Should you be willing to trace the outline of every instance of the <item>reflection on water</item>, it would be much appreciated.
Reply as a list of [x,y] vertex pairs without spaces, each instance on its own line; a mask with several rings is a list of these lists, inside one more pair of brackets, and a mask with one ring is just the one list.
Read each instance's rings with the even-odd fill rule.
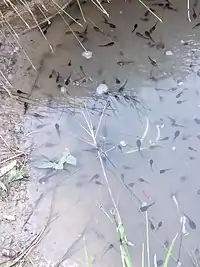
[[[33,144],[33,150],[30,156],[30,171],[33,175],[29,190],[33,196],[56,187],[53,205],[54,212],[58,215],[41,247],[41,251],[54,264],[64,256],[65,264],[85,265],[85,257],[83,236],[85,236],[87,249],[94,265],[121,266],[120,247],[115,225],[109,218],[113,204],[110,197],[107,183],[99,159],[101,155],[112,193],[122,218],[130,246],[129,247],[133,262],[136,266],[140,266],[142,245],[144,241],[146,254],[146,230],[145,211],[148,210],[148,216],[150,235],[150,259],[152,264],[156,253],[157,265],[162,265],[166,254],[164,248],[170,244],[175,235],[179,232],[173,251],[173,259],[170,259],[170,266],[177,266],[177,260],[181,260],[182,266],[191,266],[193,257],[198,260],[198,227],[200,223],[197,204],[199,197],[198,167],[199,133],[200,120],[199,109],[199,77],[198,73],[199,55],[199,40],[197,34],[198,29],[191,29],[197,22],[188,23],[186,19],[186,7],[176,1],[170,6],[164,8],[153,1],[148,1],[157,14],[163,19],[164,24],[156,23],[155,18],[136,2],[119,2],[105,5],[111,16],[109,22],[105,20],[98,11],[85,4],[84,11],[89,20],[84,46],[94,54],[94,59],[88,60],[81,56],[82,51],[70,34],[65,34],[66,27],[59,17],[54,20],[48,32],[48,38],[56,49],[55,55],[50,55],[45,51],[46,47],[43,43],[39,52],[43,64],[37,62],[37,55],[32,54],[36,65],[40,66],[40,71],[32,87],[32,96],[48,97],[49,100],[40,100],[38,105],[32,105],[27,112],[27,120],[25,124],[28,145]],[[37,169],[33,167],[35,161],[41,161],[45,158],[50,161],[59,160],[65,148],[69,148],[71,153],[77,160],[77,166],[64,165],[64,170]],[[108,86],[108,92],[99,96],[95,93],[98,85],[103,83]],[[38,33],[32,33],[36,43],[26,48],[30,51],[39,45]],[[36,215],[29,220],[40,225],[40,216]],[[45,212],[46,208],[41,204],[40,211]],[[78,16],[75,9],[73,15]],[[149,38],[147,31],[152,33]]]

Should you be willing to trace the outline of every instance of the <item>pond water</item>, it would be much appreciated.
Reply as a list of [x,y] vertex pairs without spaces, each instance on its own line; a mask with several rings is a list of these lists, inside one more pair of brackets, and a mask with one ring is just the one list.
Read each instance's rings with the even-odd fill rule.
[[[37,30],[22,36],[25,49],[38,70],[37,74],[29,68],[29,63],[23,57],[14,82],[17,88],[22,88],[30,95],[29,108],[26,113],[26,119],[24,127],[27,140],[27,147],[31,145],[32,151],[29,160],[31,178],[28,187],[34,201],[44,192],[45,200],[38,204],[37,209],[29,221],[37,228],[42,227],[45,218],[48,214],[51,203],[51,193],[54,192],[52,201],[53,213],[57,218],[52,222],[50,230],[40,245],[40,253],[52,264],[86,266],[85,247],[94,266],[121,266],[120,242],[111,212],[113,208],[113,198],[121,217],[129,244],[130,255],[135,266],[141,266],[142,243],[145,243],[145,263],[147,263],[147,249],[146,222],[148,218],[151,266],[155,264],[155,253],[158,265],[164,261],[166,253],[165,246],[178,234],[169,266],[178,266],[180,260],[182,266],[198,266],[199,252],[199,233],[200,217],[198,213],[198,205],[200,197],[199,164],[200,131],[199,46],[199,29],[192,27],[197,24],[200,8],[197,4],[194,9],[197,15],[196,20],[191,1],[191,23],[188,22],[186,2],[174,1],[164,8],[157,1],[146,2],[164,22],[160,22],[151,14],[145,14],[146,10],[138,1],[119,1],[103,4],[110,16],[106,24],[103,14],[89,2],[81,4],[87,21],[82,28],[72,23],[73,30],[83,32],[87,28],[87,34],[82,37],[84,47],[93,53],[93,57],[88,60],[82,56],[83,50],[60,16],[55,17],[46,35],[54,50],[53,55],[49,50],[48,44]],[[64,170],[56,170],[46,169],[47,162],[59,160],[67,147],[76,159],[76,166],[64,165]],[[96,88],[101,84],[107,84],[108,92],[97,96]],[[80,10],[76,6],[68,10],[74,18],[80,17]],[[152,29],[152,39],[146,38],[145,31]],[[141,211],[142,205],[150,205],[146,213]],[[132,32],[135,24],[139,26]],[[181,218],[185,220],[184,227]]]

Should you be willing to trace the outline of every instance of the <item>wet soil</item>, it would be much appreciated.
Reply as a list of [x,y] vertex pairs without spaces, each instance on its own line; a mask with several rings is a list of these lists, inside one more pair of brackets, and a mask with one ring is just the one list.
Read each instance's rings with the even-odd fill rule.
[[[51,266],[68,265],[82,266],[86,264],[84,247],[86,247],[94,265],[99,266],[121,266],[121,259],[119,241],[114,223],[106,216],[113,207],[108,188],[87,121],[92,124],[92,129],[97,132],[96,141],[100,150],[111,190],[122,218],[128,239],[133,245],[129,248],[135,266],[141,264],[141,244],[146,242],[145,212],[140,211],[144,202],[149,205],[148,216],[155,228],[150,225],[150,259],[152,263],[155,253],[158,260],[165,260],[165,251],[162,244],[170,243],[178,231],[179,235],[173,250],[174,259],[170,259],[170,266],[177,266],[177,259],[181,261],[182,266],[191,266],[193,255],[198,259],[199,240],[198,236],[200,219],[198,215],[199,184],[198,177],[199,144],[200,140],[199,91],[199,43],[198,28],[191,29],[199,20],[188,22],[185,6],[174,0],[172,5],[176,10],[152,6],[156,13],[162,18],[164,23],[158,23],[152,37],[155,42],[141,37],[136,32],[144,34],[156,23],[155,17],[149,13],[147,21],[143,21],[145,10],[138,2],[118,2],[104,5],[110,15],[109,21],[116,27],[105,24],[102,14],[88,3],[82,5],[88,22],[88,32],[83,43],[86,49],[93,52],[93,58],[88,60],[81,55],[83,50],[71,34],[66,34],[69,30],[61,17],[55,17],[51,26],[47,32],[47,37],[54,50],[54,55],[50,52],[48,44],[37,30],[22,36],[21,41],[38,72],[30,68],[30,62],[20,53],[12,80],[13,85],[26,93],[19,99],[28,103],[23,129],[25,137],[25,147],[32,147],[28,162],[30,181],[26,183],[29,200],[31,204],[31,215],[24,216],[23,220],[33,234],[44,227],[50,209],[55,219],[50,226],[50,230],[37,248],[37,257],[47,261]],[[63,170],[47,169],[45,164],[60,159],[66,147],[77,160],[76,166],[65,165]],[[96,87],[103,82],[108,86],[108,93],[97,96]],[[186,229],[183,234],[180,220],[184,215],[186,219]],[[77,8],[70,13],[75,17],[81,17]],[[72,24],[73,30],[83,31],[87,25],[82,29]],[[119,61],[135,61],[120,66]],[[100,46],[111,42],[115,44],[107,47]],[[137,22],[138,27],[133,34],[132,29]],[[69,84],[65,84],[69,76]]]

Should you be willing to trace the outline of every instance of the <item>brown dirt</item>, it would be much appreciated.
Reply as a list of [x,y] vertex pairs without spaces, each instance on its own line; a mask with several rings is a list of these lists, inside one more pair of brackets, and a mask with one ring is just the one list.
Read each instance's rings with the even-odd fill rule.
[[[28,199],[26,181],[18,181],[8,184],[6,175],[0,178],[0,179],[7,187],[7,192],[0,190],[0,263],[7,261],[9,258],[5,257],[1,255],[4,249],[11,249],[12,254],[21,250],[33,234],[30,229],[23,227],[25,220],[31,209],[31,205],[28,204]],[[0,145],[1,149],[0,156],[0,168],[8,165],[15,158],[17,161],[17,166],[21,167],[25,164],[26,158],[26,154],[23,142],[23,126],[22,122],[23,120],[24,106],[16,100],[14,96],[10,97],[4,88],[6,87],[8,90],[13,91],[5,80],[1,76],[0,86],[1,90],[0,91]],[[15,72],[15,64],[17,60],[16,52],[14,52],[15,45],[12,39],[7,36],[7,38],[1,35],[1,39],[0,66],[3,74],[11,80],[12,76]],[[13,216],[14,221],[7,220],[4,216]],[[22,154],[21,157],[17,155]],[[23,155],[23,150],[25,154]]]
[[[63,0],[55,1],[57,3],[57,7],[51,0],[42,0],[37,3],[34,1],[26,1],[28,7],[22,5],[20,1],[14,2],[16,1],[12,1],[14,8],[13,8],[9,5],[7,6],[4,1],[1,2],[0,7],[1,12],[2,12],[5,19],[3,20],[1,25],[6,26],[7,30],[9,29],[7,22],[6,23],[5,18],[10,24],[17,32],[17,33],[21,33],[28,29],[27,25],[25,24],[18,14],[22,15],[21,16],[28,25],[32,28],[34,28],[39,23],[46,21],[46,18],[50,18],[55,16],[58,12],[64,8],[66,8],[71,1],[67,1]],[[33,16],[28,10],[28,8],[30,9],[33,14]],[[15,8],[18,12],[18,13],[13,9]],[[43,8],[42,6],[43,3]]]

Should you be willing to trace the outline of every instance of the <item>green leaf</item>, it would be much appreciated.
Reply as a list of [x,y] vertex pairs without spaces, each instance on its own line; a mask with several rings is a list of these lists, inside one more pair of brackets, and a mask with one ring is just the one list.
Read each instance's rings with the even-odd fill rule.
[[67,158],[66,163],[71,165],[76,166],[77,162],[75,157],[70,154]]
[[8,177],[8,182],[12,182],[23,179],[24,177],[23,175],[25,174],[20,170],[14,169],[10,171]]
[[1,180],[0,183],[0,187],[3,191],[7,192],[7,188],[3,182]]
[[34,166],[38,168],[43,169],[52,168],[56,170],[62,170],[64,169],[64,165],[65,163],[76,166],[76,158],[70,154],[70,152],[68,148],[65,148],[65,150],[62,154],[60,158],[60,159],[55,160],[55,159],[51,161],[44,157],[45,158],[41,159],[34,163]]
[[34,167],[41,169],[43,169],[54,168],[55,164],[55,162],[52,162],[47,159],[43,158],[44,159],[41,159],[38,161],[34,163]]
[[168,263],[171,256],[173,247],[176,240],[178,236],[178,233],[177,233],[172,241],[172,242],[169,248],[166,256],[165,261],[163,265],[163,267],[168,267]]
[[68,150],[66,147],[64,152],[63,152],[61,157],[59,161],[56,165],[55,168],[58,169],[62,169],[64,168],[64,164],[66,163],[72,165],[74,165],[75,167],[76,163],[76,158],[70,154],[69,148]]
[[53,168],[56,170],[63,170],[63,163],[59,161],[59,162],[54,164]]

